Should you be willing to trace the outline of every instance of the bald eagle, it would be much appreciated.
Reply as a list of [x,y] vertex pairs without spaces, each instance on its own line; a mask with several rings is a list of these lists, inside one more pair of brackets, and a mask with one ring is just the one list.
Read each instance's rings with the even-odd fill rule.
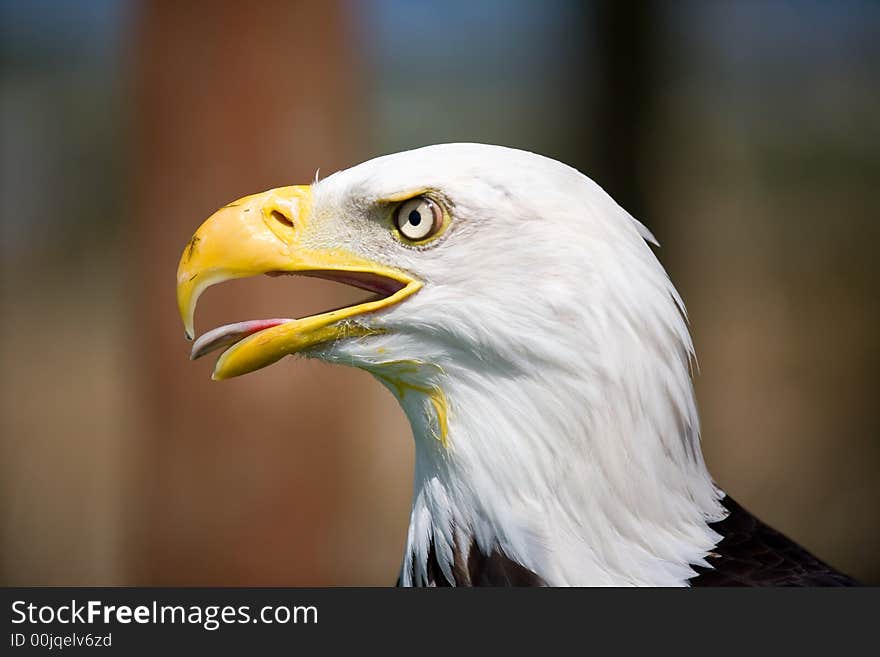
[[481,144],[443,144],[380,157],[307,185],[277,188],[232,202],[203,222],[185,249],[178,268],[177,295],[187,337],[192,340],[195,303],[206,287],[231,279],[263,274],[301,274],[345,283],[374,293],[361,303],[307,317],[245,321],[210,330],[194,341],[193,359],[222,347],[212,378],[221,380],[251,372],[292,354],[363,368],[391,390],[411,422],[416,448],[414,494],[399,585],[488,585],[847,585],[855,583],[748,513],[714,484],[701,455],[699,421],[690,372],[694,353],[682,300],[650,247],[654,236],[587,176],[557,161],[524,151]]

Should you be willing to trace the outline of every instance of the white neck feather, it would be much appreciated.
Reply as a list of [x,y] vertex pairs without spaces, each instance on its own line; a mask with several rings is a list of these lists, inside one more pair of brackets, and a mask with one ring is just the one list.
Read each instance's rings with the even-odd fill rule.
[[[684,585],[721,537],[707,525],[724,517],[721,496],[705,466],[699,446],[699,423],[690,376],[691,342],[674,292],[664,274],[654,298],[661,298],[654,308],[643,305],[639,314],[612,312],[628,306],[603,300],[603,318],[593,318],[589,337],[572,330],[569,337],[554,335],[546,347],[531,345],[528,358],[506,360],[490,357],[476,363],[459,353],[433,359],[443,365],[396,369],[387,363],[375,371],[396,395],[411,421],[416,443],[415,490],[401,583],[425,584],[431,542],[441,569],[451,581],[454,546],[466,551],[473,539],[485,555],[496,548],[552,585]],[[424,390],[442,390],[448,409],[446,446],[440,442],[436,402]],[[517,362],[538,364],[527,370],[512,364]]]
[[451,582],[454,545],[466,551],[473,539],[485,555],[496,548],[552,585],[682,585],[694,574],[689,565],[699,563],[720,538],[706,524],[724,516],[701,456],[693,421],[670,401],[655,408],[632,406],[620,385],[593,386],[594,399],[585,398],[579,374],[556,371],[544,380],[459,375],[449,376],[440,384],[448,402],[448,448],[439,442],[435,409],[428,396],[408,389],[400,400],[412,423],[416,442],[415,489],[402,578],[403,585],[426,583],[429,551],[432,541],[439,565]]

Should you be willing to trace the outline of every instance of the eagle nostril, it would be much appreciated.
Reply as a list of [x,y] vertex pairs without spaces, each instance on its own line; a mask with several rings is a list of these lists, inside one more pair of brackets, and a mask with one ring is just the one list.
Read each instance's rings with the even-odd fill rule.
[[272,210],[271,213],[272,218],[284,225],[290,228],[294,227],[293,221],[278,210]]

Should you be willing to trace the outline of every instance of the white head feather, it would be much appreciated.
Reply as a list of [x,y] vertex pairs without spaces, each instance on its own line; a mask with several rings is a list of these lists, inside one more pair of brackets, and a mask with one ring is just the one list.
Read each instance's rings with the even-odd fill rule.
[[[653,236],[589,178],[557,161],[518,150],[475,144],[447,144],[381,157],[330,176],[314,185],[314,211],[334,216],[337,229],[325,238],[340,239],[363,255],[414,272],[426,285],[419,293],[369,320],[389,331],[382,335],[336,342],[311,355],[371,370],[398,398],[412,424],[416,447],[415,486],[402,583],[425,583],[429,545],[433,542],[440,567],[451,578],[453,548],[475,541],[486,554],[496,548],[552,585],[683,585],[720,538],[707,524],[724,517],[720,496],[705,467],[699,445],[699,422],[689,370],[693,351],[680,298],[648,244]],[[448,230],[429,248],[394,246],[388,240],[352,238],[379,230],[371,209],[376,200],[418,189],[433,189],[448,205],[452,219]],[[445,445],[437,439],[442,429],[436,394],[445,402],[447,426]]]

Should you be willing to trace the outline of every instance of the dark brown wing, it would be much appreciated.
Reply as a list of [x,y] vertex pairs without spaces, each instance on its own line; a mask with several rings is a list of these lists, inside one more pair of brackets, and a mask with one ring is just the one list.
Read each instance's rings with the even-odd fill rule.
[[722,502],[730,513],[725,519],[710,526],[724,537],[707,560],[714,568],[694,567],[699,574],[690,580],[691,586],[858,586],[858,582],[831,567],[785,536],[762,522],[728,496]]

